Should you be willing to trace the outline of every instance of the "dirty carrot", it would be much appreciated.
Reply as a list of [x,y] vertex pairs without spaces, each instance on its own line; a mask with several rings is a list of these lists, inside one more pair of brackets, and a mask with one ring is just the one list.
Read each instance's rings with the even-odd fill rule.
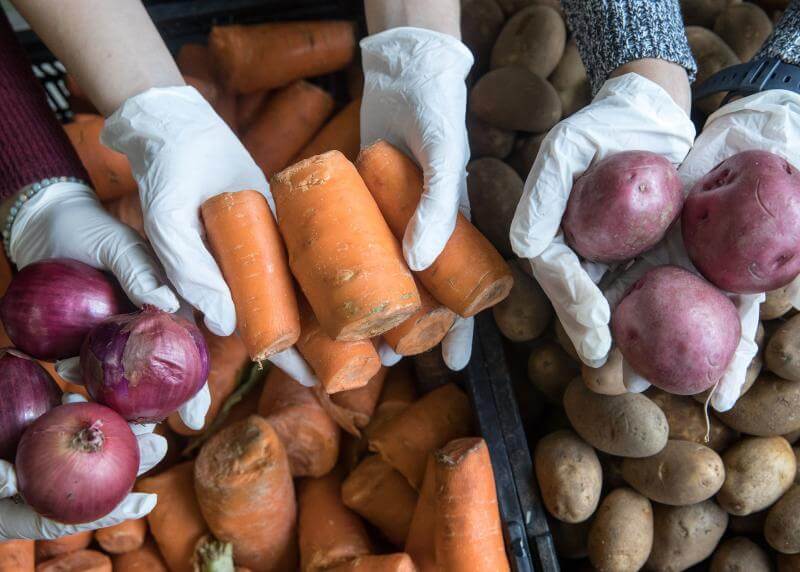
[[171,572],[192,572],[190,561],[197,541],[208,531],[196,498],[193,484],[194,462],[189,461],[175,466],[153,477],[140,479],[135,488],[139,492],[158,494],[158,503],[147,518],[150,530]]
[[236,122],[239,133],[245,133],[249,128],[255,119],[260,113],[270,95],[270,91],[265,90],[243,95],[237,96],[236,115]]
[[220,96],[220,91],[216,84],[211,81],[188,75],[184,75],[183,79],[187,85],[194,87],[213,107],[216,105]]
[[434,457],[431,453],[428,458],[425,475],[417,504],[413,515],[405,545],[405,550],[411,557],[420,572],[436,572],[435,534],[435,516],[436,512],[435,497],[435,464]]
[[221,88],[215,104],[213,107],[216,112],[231,129],[233,131],[237,134],[237,113],[238,103],[236,94]]
[[407,362],[401,362],[390,369],[385,380],[377,405],[368,423],[364,428],[362,439],[359,448],[360,453],[366,451],[369,441],[382,426],[408,407],[415,400],[415,393],[414,380],[410,372]]
[[[502,257],[490,243],[463,215],[459,214],[452,234],[443,251],[430,267],[417,273],[418,278],[434,298],[463,317],[468,317],[496,304],[507,296],[513,283],[511,271]],[[362,150],[356,162],[359,172],[397,238],[402,239],[408,224],[415,211],[423,189],[422,173],[418,166],[402,152],[385,141],[379,141]]]
[[324,410],[315,397],[312,389],[302,385],[277,368],[271,368],[267,375],[267,379],[259,401],[258,414],[268,420],[280,438],[288,457],[292,475],[296,477],[305,476],[321,476],[329,472],[334,466],[338,457],[340,442],[340,431],[337,425]]
[[453,384],[448,384],[429,393],[409,406],[375,432],[369,442],[370,449],[379,453],[384,460],[406,477],[417,491],[422,483],[428,455],[452,440],[469,434],[471,426],[471,408],[467,396]]
[[351,162],[355,160],[360,149],[360,115],[361,99],[357,98],[350,102],[328,121],[294,158],[294,162],[333,150],[341,151]]
[[147,540],[140,548],[124,554],[116,555],[112,557],[113,567],[114,572],[169,572],[165,562],[152,540]]
[[7,540],[0,543],[0,572],[33,572],[35,564],[34,553],[34,541],[30,540]]
[[211,65],[211,55],[207,46],[201,44],[191,43],[187,43],[182,45],[176,58],[176,63],[182,74],[190,76],[206,81],[213,82],[214,78]]
[[301,480],[298,489],[299,521],[298,529],[300,550],[301,572],[318,572],[355,558],[373,552],[369,536],[360,517],[343,505],[341,497],[341,478],[335,470],[324,477]]
[[98,551],[85,549],[62,555],[38,564],[36,567],[36,572],[112,572],[112,563],[110,557]]
[[45,560],[87,548],[92,542],[94,535],[93,531],[87,531],[51,540],[37,540],[35,549],[37,561]]
[[321,75],[344,68],[353,59],[355,52],[355,30],[352,22],[340,21],[297,21],[244,26],[226,26],[214,27],[209,36],[209,46],[217,75],[226,87],[240,93],[246,93],[283,86],[294,80]]
[[271,187],[276,203],[279,226],[286,242],[291,268],[323,329],[331,338],[350,341],[374,337],[394,327],[415,313],[420,308],[420,300],[413,278],[404,261],[399,243],[392,235],[376,204],[354,166],[339,151],[332,151],[297,163],[273,177]]
[[145,539],[147,532],[147,524],[145,518],[124,521],[117,525],[98,530],[95,534],[95,538],[102,549],[106,552],[112,554],[120,554],[132,551],[141,547]]
[[80,159],[88,173],[97,196],[102,201],[111,200],[129,194],[137,192],[138,187],[133,177],[130,165],[126,156],[107,147],[100,142],[100,133],[104,125],[104,118],[99,115],[88,115],[64,126],[65,131]]
[[201,450],[195,464],[195,491],[202,512],[211,531],[218,540],[231,543],[237,563],[258,572],[293,570],[296,559],[296,519],[297,515],[293,484],[286,453],[278,435],[269,422],[261,417],[254,415],[221,431],[207,442]]
[[274,354],[295,345],[300,333],[300,324],[297,303],[285,251],[277,226],[264,196],[256,190],[243,190],[238,192],[228,192],[217,195],[206,201],[201,208],[203,220],[212,251],[230,288],[237,314],[237,326],[252,359],[259,362]]
[[373,455],[364,459],[350,474],[342,484],[342,500],[345,505],[363,517],[381,531],[388,540],[398,547],[404,545],[417,501],[417,494],[410,486],[405,478],[377,455]]
[[322,407],[339,426],[353,436],[360,437],[361,431],[369,422],[381,390],[383,383],[388,371],[386,367],[381,367],[365,386],[358,389],[341,392],[330,396],[321,386],[315,386],[314,391]]
[[137,193],[132,193],[103,203],[104,208],[113,216],[122,223],[126,224],[138,232],[141,237],[146,238],[141,203]]
[[439,344],[452,326],[456,318],[456,314],[433,298],[418,281],[417,286],[422,304],[420,310],[401,324],[383,334],[383,338],[396,353],[405,356],[416,355],[425,352]]
[[493,472],[487,446],[484,440],[479,438],[465,438],[452,441],[435,453],[435,545],[437,566],[444,570],[457,570],[465,572],[482,572],[488,570],[501,572],[510,570],[505,551]]
[[330,569],[329,572],[417,572],[417,568],[409,555],[404,553],[396,553],[385,555],[371,555],[363,556]]
[[286,167],[300,150],[308,143],[333,111],[335,101],[326,91],[306,81],[297,81],[274,92],[266,102],[243,136],[242,142],[264,173],[269,177]]

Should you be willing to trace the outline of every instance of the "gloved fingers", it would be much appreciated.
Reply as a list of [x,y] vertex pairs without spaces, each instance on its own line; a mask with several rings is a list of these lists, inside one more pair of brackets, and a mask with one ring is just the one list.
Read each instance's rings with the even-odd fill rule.
[[135,436],[146,435],[153,433],[155,429],[156,425],[155,423],[129,423],[129,427]]
[[633,369],[623,358],[622,367],[623,384],[624,384],[629,393],[641,393],[645,391],[650,387],[650,383],[643,377],[634,371]]
[[80,365],[80,360],[79,356],[73,357],[57,361],[55,365],[56,372],[60,377],[69,382],[76,385],[82,385],[83,383]]
[[10,462],[0,459],[0,499],[11,497],[15,496],[18,492],[16,474],[13,466]]
[[144,474],[150,470],[163,460],[167,452],[168,446],[166,439],[162,436],[154,433],[147,433],[137,436],[137,442],[140,453],[140,463],[137,476]]
[[319,383],[313,371],[297,350],[292,347],[267,358],[271,363],[283,371],[290,377],[306,387],[313,387]]
[[392,367],[402,360],[403,356],[394,352],[394,350],[382,339],[381,339],[377,349],[381,364],[386,367]]
[[88,401],[83,395],[76,393],[67,392],[62,395],[62,404],[84,403]]
[[189,429],[196,430],[202,429],[205,424],[205,418],[211,403],[211,397],[207,382],[205,383],[199,392],[185,403],[178,409],[179,416],[183,422]]
[[474,318],[465,318],[457,317],[453,325],[448,333],[442,341],[442,356],[445,363],[450,370],[455,371],[459,371],[465,368],[470,361],[473,341],[474,322]]

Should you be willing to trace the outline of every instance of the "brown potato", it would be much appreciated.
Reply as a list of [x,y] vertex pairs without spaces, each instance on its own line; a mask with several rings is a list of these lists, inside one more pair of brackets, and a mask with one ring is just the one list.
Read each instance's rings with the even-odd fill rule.
[[561,59],[556,68],[548,79],[558,93],[562,104],[562,115],[566,117],[585,106],[591,101],[591,89],[586,70],[581,59],[574,37],[567,44]]
[[523,180],[526,180],[529,174],[540,148],[542,142],[547,133],[530,135],[525,137],[517,138],[515,145],[511,153],[507,159],[507,163],[516,170]]
[[505,258],[513,256],[509,234],[512,220],[523,191],[523,182],[514,170],[500,159],[486,157],[470,161],[467,167],[467,184],[473,223]]
[[552,342],[547,342],[534,348],[531,352],[528,362],[528,380],[551,401],[558,404],[562,402],[564,393],[571,380],[579,373],[578,365],[559,345]]
[[572,342],[562,324],[557,318],[554,322],[554,330],[556,338],[560,346],[576,361],[580,363],[581,361],[579,356]]
[[796,484],[800,484],[800,447],[793,447],[793,452],[795,456],[797,470],[795,474],[794,483]]
[[[708,78],[721,69],[740,63],[739,58],[723,40],[713,32],[707,29],[696,26],[687,26],[686,32],[691,50],[696,60],[698,69],[694,86],[699,86]],[[692,103],[695,107],[705,114],[710,114],[719,107],[725,95],[723,92]]]
[[566,41],[566,27],[560,13],[549,6],[531,6],[518,12],[507,21],[498,36],[492,50],[491,59],[491,68],[495,69],[510,66],[520,66],[541,77],[547,77],[554,71],[564,52]]
[[622,371],[622,355],[618,348],[614,348],[610,353],[607,362],[599,368],[592,368],[582,363],[581,375],[584,382],[588,389],[596,393],[604,395],[620,395],[627,392],[623,382]]
[[773,26],[769,17],[763,9],[751,2],[744,2],[727,6],[716,18],[713,30],[733,51],[741,61],[749,61],[758,51],[763,43],[772,32]]
[[717,496],[717,501],[728,513],[742,516],[761,511],[775,503],[793,484],[797,468],[795,456],[789,443],[781,437],[753,437],[744,439],[730,447],[722,456],[725,467],[725,481]]
[[782,378],[793,381],[800,381],[800,313],[788,320],[775,331],[767,343],[764,356],[766,365],[769,370]]
[[557,92],[561,101],[562,107],[562,117],[567,117],[587,106],[591,102],[592,98],[591,86],[588,80],[585,83],[570,89]]
[[549,129],[561,119],[561,102],[555,89],[544,79],[522,67],[505,67],[495,69],[482,76],[471,89],[469,101],[470,111],[477,117],[493,126],[505,129],[540,133]]
[[640,493],[653,501],[664,504],[682,506],[698,503],[712,497],[721,487],[725,478],[725,471],[722,460],[716,452],[709,448],[689,441],[669,440],[666,446],[657,454],[647,458],[625,459],[622,465],[622,473],[627,483]]
[[496,0],[461,0],[461,29],[462,41],[467,45],[474,55],[475,61],[470,76],[475,77],[481,76],[488,68],[491,56],[491,51],[497,37],[505,22],[505,15]]
[[704,560],[713,553],[726,529],[728,521],[728,514],[710,499],[693,505],[677,507],[657,504],[653,504],[654,526],[654,539],[653,548],[647,561],[647,569],[659,572],[675,572],[684,570]]
[[705,439],[707,430],[704,406],[688,396],[673,395],[656,388],[651,388],[645,393],[665,413],[669,426],[669,439],[689,441],[707,446],[715,451],[720,452],[730,445],[736,438],[736,433],[721,422],[709,411],[708,418],[710,429],[708,433],[710,440],[706,443]]
[[629,488],[621,488],[613,491],[604,498],[598,509],[589,531],[588,544],[589,557],[594,567],[601,571],[611,571],[618,572],[639,570],[647,560],[653,546],[654,535],[653,508],[649,500]]
[[712,28],[718,15],[730,4],[738,2],[740,0],[680,0],[680,4],[683,16],[684,22],[686,26],[702,26],[708,28]]
[[498,0],[498,3],[501,7],[506,15],[510,16],[525,8],[526,7],[534,5],[539,5],[548,6],[560,12],[561,14],[561,7],[560,0]]
[[768,512],[764,528],[764,536],[772,548],[779,552],[786,554],[795,554],[800,553],[800,485],[793,485]]
[[492,313],[500,331],[507,339],[517,342],[529,341],[538,338],[548,328],[553,316],[553,310],[548,299],[536,280],[528,276],[521,270],[520,266],[528,262],[517,259],[508,262],[514,278],[513,288],[506,298],[492,308]]
[[758,436],[772,436],[786,434],[800,429],[800,382],[784,380],[770,373],[763,373],[750,390],[742,396],[731,410],[723,413],[718,413],[718,417],[728,426],[742,433]]
[[588,536],[592,521],[591,519],[575,524],[563,522],[548,516],[548,522],[550,530],[557,553],[559,557],[567,559],[578,559],[585,558],[588,554]]
[[792,308],[792,303],[787,294],[788,286],[775,290],[766,293],[766,300],[760,306],[760,320],[771,320],[779,318],[788,313]]
[[759,546],[750,539],[743,537],[732,537],[722,542],[714,553],[711,561],[710,572],[770,572],[772,567],[769,555]]
[[569,384],[564,395],[564,408],[576,432],[585,440],[600,451],[624,457],[647,457],[656,454],[666,446],[669,429],[665,415],[653,402],[643,395],[627,393],[619,396],[606,396],[593,393],[586,387],[581,379],[577,378]]
[[535,448],[534,465],[543,501],[550,514],[558,520],[570,523],[579,523],[587,520],[594,514],[600,499],[602,484],[602,469],[594,449],[572,431],[566,430],[549,434],[541,439]]
[[490,125],[470,115],[467,119],[467,126],[469,138],[470,151],[473,158],[488,157],[494,157],[500,159],[507,157],[511,152],[514,146],[515,140],[515,133],[512,131],[501,129]]

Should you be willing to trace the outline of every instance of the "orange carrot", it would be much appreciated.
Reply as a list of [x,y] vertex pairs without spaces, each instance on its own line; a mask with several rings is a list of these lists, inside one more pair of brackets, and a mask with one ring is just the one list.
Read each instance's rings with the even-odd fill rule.
[[217,113],[231,129],[232,131],[237,132],[237,107],[238,105],[236,93],[221,88],[215,104],[214,108]]
[[321,478],[303,480],[298,487],[299,521],[299,538],[301,566],[301,572],[318,572],[363,555],[371,553],[371,542],[361,519],[344,505],[341,498],[341,478],[335,471]]
[[371,555],[363,556],[330,569],[330,572],[417,572],[417,568],[409,555],[404,553],[396,553],[398,554],[378,555]]
[[119,221],[129,226],[138,232],[141,237],[146,238],[141,203],[137,193],[132,193],[104,203],[103,205],[107,211]]
[[361,437],[361,431],[369,422],[380,392],[387,370],[383,366],[374,377],[364,387],[357,389],[330,395],[320,386],[313,387],[320,405],[336,423],[349,434],[356,437]]
[[51,540],[42,540],[36,541],[36,561],[42,561],[87,548],[91,544],[94,534],[91,530]]
[[150,530],[171,572],[192,572],[191,560],[196,543],[208,530],[200,510],[193,486],[194,462],[187,462],[175,466],[155,476],[139,480],[136,486],[138,492],[158,494],[158,503],[147,518]]
[[214,81],[211,65],[211,55],[207,46],[193,43],[187,43],[182,45],[176,58],[177,65],[182,74],[194,77],[204,81],[210,82]]
[[469,434],[471,427],[471,408],[467,396],[453,384],[448,384],[429,393],[408,407],[376,431],[369,442],[370,449],[379,453],[386,462],[405,476],[414,488],[418,490],[423,478],[428,455],[452,440]]
[[319,477],[329,472],[334,466],[338,457],[340,442],[340,431],[337,425],[324,410],[315,397],[312,389],[302,385],[277,368],[271,368],[259,402],[258,413],[268,420],[280,438],[288,457],[292,475],[297,477],[304,476]]
[[339,151],[332,151],[300,162],[276,175],[272,180],[271,189],[276,202],[279,226],[286,242],[291,268],[323,329],[331,338],[350,341],[374,337],[394,327],[415,313],[420,307],[420,299],[412,276],[403,259],[399,243],[392,235],[377,206],[353,165]]
[[343,68],[353,59],[355,52],[355,30],[352,22],[338,21],[299,21],[293,22],[269,23],[251,26],[228,26],[214,27],[209,36],[209,46],[217,74],[225,86],[240,93],[246,93],[283,86],[296,79],[318,76]]
[[98,115],[84,117],[64,126],[65,131],[90,177],[94,190],[101,201],[111,200],[132,193],[136,193],[138,188],[132,174],[130,165],[126,156],[107,147],[100,142],[100,133],[104,125],[104,118]]
[[217,105],[220,94],[219,90],[216,84],[209,80],[198,78],[188,75],[184,75],[183,79],[187,85],[194,87],[213,107]]
[[[513,283],[511,271],[502,257],[491,244],[466,218],[459,214],[454,231],[443,251],[429,268],[416,274],[434,298],[463,317],[468,317],[496,304],[507,296]],[[423,187],[422,173],[417,165],[401,151],[384,141],[379,141],[362,150],[356,162],[360,174],[375,199],[388,223],[397,238],[401,240],[420,199]]]
[[124,554],[117,555],[113,557],[113,566],[114,572],[169,572],[165,562],[152,540],[147,540],[140,548]]
[[400,363],[389,370],[377,405],[364,430],[362,447],[366,450],[368,442],[384,424],[404,410],[415,400],[414,380],[406,363]]
[[98,530],[95,535],[97,542],[104,551],[111,554],[121,554],[135,550],[141,547],[145,539],[147,532],[147,524],[145,518],[128,520],[114,526]]
[[206,201],[201,208],[204,223],[212,251],[230,288],[237,314],[237,325],[252,359],[259,362],[294,345],[300,334],[300,324],[297,303],[285,251],[277,227],[264,196],[254,189],[220,194]]
[[435,545],[437,565],[444,570],[453,570],[482,572],[488,570],[501,572],[510,570],[505,551],[493,472],[487,446],[484,440],[479,438],[464,438],[452,441],[435,453]]
[[34,541],[30,540],[8,540],[0,543],[0,572],[33,572],[35,564],[34,553]]
[[110,558],[106,555],[98,551],[84,549],[57,557],[38,564],[35,568],[36,572],[112,572],[112,563]]
[[270,91],[264,90],[238,96],[236,110],[236,122],[239,133],[245,133],[262,110],[270,95]]
[[250,568],[255,572],[293,570],[296,559],[296,507],[293,484],[286,453],[277,433],[265,419],[254,415],[223,430],[209,440],[202,448],[195,465],[195,486],[198,503],[211,531],[219,541],[232,543],[236,563]]
[[439,344],[452,326],[456,318],[456,314],[433,298],[421,284],[417,283],[422,306],[419,311],[405,321],[394,328],[384,333],[383,338],[392,348],[397,353],[405,356],[416,355],[429,350]]
[[402,546],[407,536],[410,524],[417,501],[417,495],[402,475],[385,462],[377,454],[364,459],[350,474],[342,485],[342,500],[345,505],[363,517],[381,531],[389,541],[398,546]]
[[247,350],[238,334],[225,337],[213,335],[204,325],[199,325],[208,348],[209,364],[208,384],[211,396],[211,404],[206,414],[204,427],[200,430],[192,430],[185,425],[177,413],[170,415],[167,422],[172,430],[181,435],[188,436],[200,434],[207,430],[216,418],[225,402],[234,391],[238,385],[242,371],[248,362]]
[[418,501],[413,515],[405,545],[406,552],[410,555],[420,572],[436,572],[435,531],[436,506],[435,501],[436,488],[435,479],[435,468],[434,455],[429,455],[423,482]]
[[361,99],[357,98],[350,102],[328,121],[294,158],[294,162],[333,150],[337,150],[344,154],[349,161],[355,161],[360,148],[360,115]]
[[242,139],[244,145],[267,176],[271,176],[289,165],[293,158],[312,138],[333,111],[334,100],[325,90],[305,81],[297,81],[274,92],[252,122]]

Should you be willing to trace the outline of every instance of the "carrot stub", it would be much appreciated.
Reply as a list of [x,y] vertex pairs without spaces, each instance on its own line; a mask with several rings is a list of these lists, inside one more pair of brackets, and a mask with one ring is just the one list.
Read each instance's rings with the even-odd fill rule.
[[35,551],[37,561],[42,561],[87,548],[91,543],[95,533],[91,531],[87,531],[50,540],[42,540],[36,541]]
[[34,541],[30,540],[7,540],[0,543],[0,572],[33,572],[35,564],[34,553]]
[[382,555],[371,555],[363,556],[330,569],[330,572],[417,572],[417,568],[408,554],[402,553]]
[[403,259],[399,243],[392,235],[376,204],[354,166],[337,150],[299,162],[273,177],[271,187],[276,203],[279,226],[287,245],[290,266],[324,331],[333,339],[350,341],[374,337],[394,327],[415,313],[420,307],[420,299],[412,276]]
[[456,314],[433,298],[421,284],[417,283],[421,301],[421,309],[399,325],[383,334],[383,338],[398,355],[408,356],[420,354],[434,347],[441,342],[452,326],[456,318]]
[[219,541],[232,543],[236,563],[258,572],[282,571],[294,569],[296,558],[296,521],[297,515],[293,484],[286,453],[277,433],[265,419],[254,415],[219,432],[204,445],[196,461],[195,470],[195,486],[198,502],[211,531]]
[[212,251],[230,288],[237,314],[237,325],[251,358],[258,362],[295,344],[300,334],[300,323],[296,298],[283,244],[266,200],[259,192],[251,189],[233,193],[222,193],[206,201],[201,208],[204,223]]
[[205,45],[193,43],[187,43],[182,45],[176,57],[176,63],[182,74],[191,76],[206,81],[214,81],[214,76],[212,72],[211,59],[211,54],[209,48]]
[[255,119],[260,113],[270,94],[269,90],[255,92],[237,97],[236,114],[236,121],[238,129],[240,133],[245,133],[252,124]]
[[487,446],[484,440],[479,438],[465,438],[452,441],[435,453],[435,539],[436,563],[442,570],[457,570],[465,572],[482,572],[488,570],[501,572],[510,570],[505,551],[493,472]]
[[112,563],[110,558],[101,552],[93,550],[88,550],[84,549],[59,556],[41,563],[36,566],[36,572],[112,572]]
[[435,522],[436,514],[435,493],[436,489],[435,478],[435,466],[434,455],[429,455],[423,483],[411,522],[405,546],[406,552],[410,555],[420,572],[436,572],[435,534]]
[[121,554],[135,550],[141,547],[145,539],[147,532],[147,521],[143,518],[125,521],[114,526],[98,530],[95,535],[97,542],[105,552],[112,554]]
[[273,368],[269,371],[258,405],[258,413],[269,421],[282,442],[287,455],[292,475],[296,477],[309,476],[319,477],[329,472],[334,466],[338,457],[340,442],[340,429],[318,402],[311,388],[303,386],[279,369]]
[[314,390],[322,407],[339,426],[353,436],[360,437],[361,431],[369,422],[380,394],[388,369],[382,366],[365,386],[360,388],[329,395],[320,386],[316,386]]
[[169,572],[165,562],[152,540],[148,540],[138,549],[122,554],[113,556],[112,559],[114,572]]
[[218,76],[225,86],[240,93],[245,93],[278,87],[297,79],[322,75],[343,68],[349,64],[355,53],[355,30],[352,22],[340,21],[299,21],[295,22],[269,23],[251,26],[228,26],[214,27],[209,36],[209,46]]
[[297,155],[294,160],[299,161],[332,150],[337,150],[341,152],[351,161],[355,161],[360,149],[360,115],[361,99],[357,98],[351,101],[327,122]]
[[[469,317],[500,302],[509,294],[513,281],[511,271],[502,257],[490,243],[463,215],[459,213],[454,230],[443,251],[430,267],[415,274],[433,297],[453,311],[463,317]],[[422,172],[414,162],[399,150],[385,141],[379,141],[362,150],[356,162],[359,172],[376,201],[387,222],[398,239],[402,238],[420,200],[423,187]]]

